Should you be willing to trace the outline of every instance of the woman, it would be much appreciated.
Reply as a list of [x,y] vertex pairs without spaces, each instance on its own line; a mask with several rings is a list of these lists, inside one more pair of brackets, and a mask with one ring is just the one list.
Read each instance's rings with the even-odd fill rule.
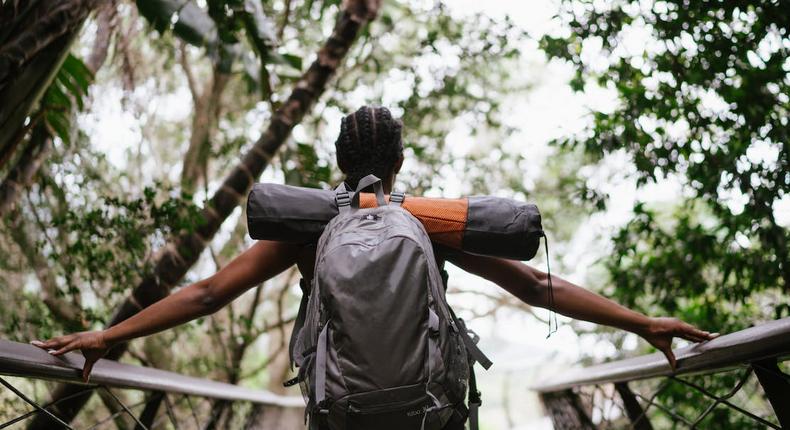
[[[44,342],[36,341],[30,342],[57,356],[73,350],[81,350],[86,359],[82,377],[87,380],[94,364],[115,344],[158,332],[217,311],[248,289],[273,277],[296,264],[305,279],[312,279],[315,247],[260,240],[214,275],[181,289],[119,324],[104,330],[84,332],[58,337]],[[373,174],[383,179],[385,193],[389,193],[403,161],[400,121],[393,118],[386,108],[364,107],[342,119],[340,133],[336,143],[338,163],[352,189],[366,175]],[[673,370],[676,363],[670,346],[674,336],[696,342],[712,339],[714,335],[673,318],[651,318],[626,308],[558,277],[553,277],[553,310],[570,317],[615,327],[636,333],[665,354]],[[469,272],[488,279],[529,305],[548,307],[548,279],[546,274],[520,262],[444,250],[439,257]]]

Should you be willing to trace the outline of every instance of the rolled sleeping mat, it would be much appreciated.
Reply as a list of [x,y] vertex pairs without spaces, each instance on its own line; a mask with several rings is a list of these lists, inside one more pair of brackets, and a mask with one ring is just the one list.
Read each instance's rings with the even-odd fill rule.
[[[535,256],[543,233],[540,214],[536,205],[505,198],[489,196],[478,196],[455,199],[433,198],[406,195],[401,206],[416,217],[424,226],[432,241],[470,253],[519,260],[529,260]],[[247,208],[248,230],[251,238],[258,240],[270,240],[294,243],[312,243],[317,241],[327,223],[339,214],[334,191],[275,184],[258,183],[254,185],[248,197]],[[376,206],[375,194],[363,192],[360,196],[360,208]]]

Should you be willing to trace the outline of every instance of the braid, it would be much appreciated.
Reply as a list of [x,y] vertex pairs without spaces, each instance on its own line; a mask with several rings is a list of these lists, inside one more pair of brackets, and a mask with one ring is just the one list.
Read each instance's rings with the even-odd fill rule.
[[343,118],[341,122],[340,132],[335,144],[337,153],[338,164],[346,174],[346,182],[352,187],[356,187],[360,179],[369,174],[373,174],[382,179],[386,178],[391,173],[403,150],[401,136],[402,125],[400,121],[393,118],[389,110],[382,107],[370,107],[364,106],[353,113]]

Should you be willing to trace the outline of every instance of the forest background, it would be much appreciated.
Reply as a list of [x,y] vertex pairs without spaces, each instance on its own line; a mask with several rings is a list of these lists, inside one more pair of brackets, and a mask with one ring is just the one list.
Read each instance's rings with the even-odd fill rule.
[[[0,336],[22,342],[110,324],[133,311],[133,301],[146,305],[182,286],[212,274],[250,244],[241,203],[250,179],[326,188],[340,180],[332,148],[341,116],[364,104],[385,105],[403,119],[406,162],[397,186],[413,194],[450,197],[492,193],[538,203],[549,235],[553,272],[651,315],[669,315],[724,333],[789,315],[790,141],[788,137],[790,21],[786,2],[580,1],[505,2],[388,0],[360,30],[346,54],[320,57],[318,53],[341,14],[338,0],[63,0],[54,7],[47,0],[6,1],[0,11],[0,301]],[[481,376],[484,395],[483,429],[551,428],[529,386],[539,377],[573,366],[651,351],[635,335],[564,319],[558,333],[545,340],[547,312],[525,306],[493,286],[453,268],[450,278],[450,301],[483,337],[483,346],[496,360],[495,368]],[[124,361],[296,395],[280,386],[289,376],[283,346],[299,302],[298,274],[291,271],[252,290],[213,316],[132,343],[117,355]],[[107,414],[108,401],[94,395],[74,419],[83,423]],[[695,408],[695,398],[670,390],[663,395],[682,407]],[[0,419],[20,409],[12,395],[0,396]],[[739,429],[745,425],[724,411],[707,419]],[[239,166],[259,154],[254,178],[241,178]],[[211,404],[228,424],[244,412]],[[37,396],[46,400],[52,384],[28,383]],[[312,90],[290,96],[297,82],[309,82]],[[544,256],[529,263],[544,270]],[[132,428],[119,418],[113,425]]]

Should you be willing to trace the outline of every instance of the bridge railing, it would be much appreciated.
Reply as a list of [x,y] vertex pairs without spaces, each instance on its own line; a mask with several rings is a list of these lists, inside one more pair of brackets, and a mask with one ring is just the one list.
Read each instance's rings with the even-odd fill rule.
[[722,336],[710,341],[675,350],[678,364],[677,370],[673,372],[662,354],[658,353],[571,370],[543,381],[533,389],[539,393],[545,409],[556,429],[635,429],[639,430],[696,428],[703,429],[753,428],[758,429],[790,429],[790,377],[787,372],[790,356],[790,318],[785,318]]
[[[108,360],[101,360],[95,364],[88,385],[81,380],[81,370],[84,360],[80,353],[68,353],[61,357],[55,357],[34,346],[0,339],[0,400],[0,428],[24,428],[27,422],[39,415],[45,415],[52,428],[74,429],[129,428],[144,430],[161,428],[189,429],[232,428],[261,429],[262,413],[268,408],[285,408],[296,412],[305,406],[301,397],[276,395],[272,393],[151,368],[120,363]],[[49,393],[41,391],[43,379],[84,385],[84,389],[74,395],[90,395],[96,392],[103,403],[104,416],[96,416],[67,423],[58,418],[58,404],[46,403]],[[220,410],[224,418],[216,416]]]

